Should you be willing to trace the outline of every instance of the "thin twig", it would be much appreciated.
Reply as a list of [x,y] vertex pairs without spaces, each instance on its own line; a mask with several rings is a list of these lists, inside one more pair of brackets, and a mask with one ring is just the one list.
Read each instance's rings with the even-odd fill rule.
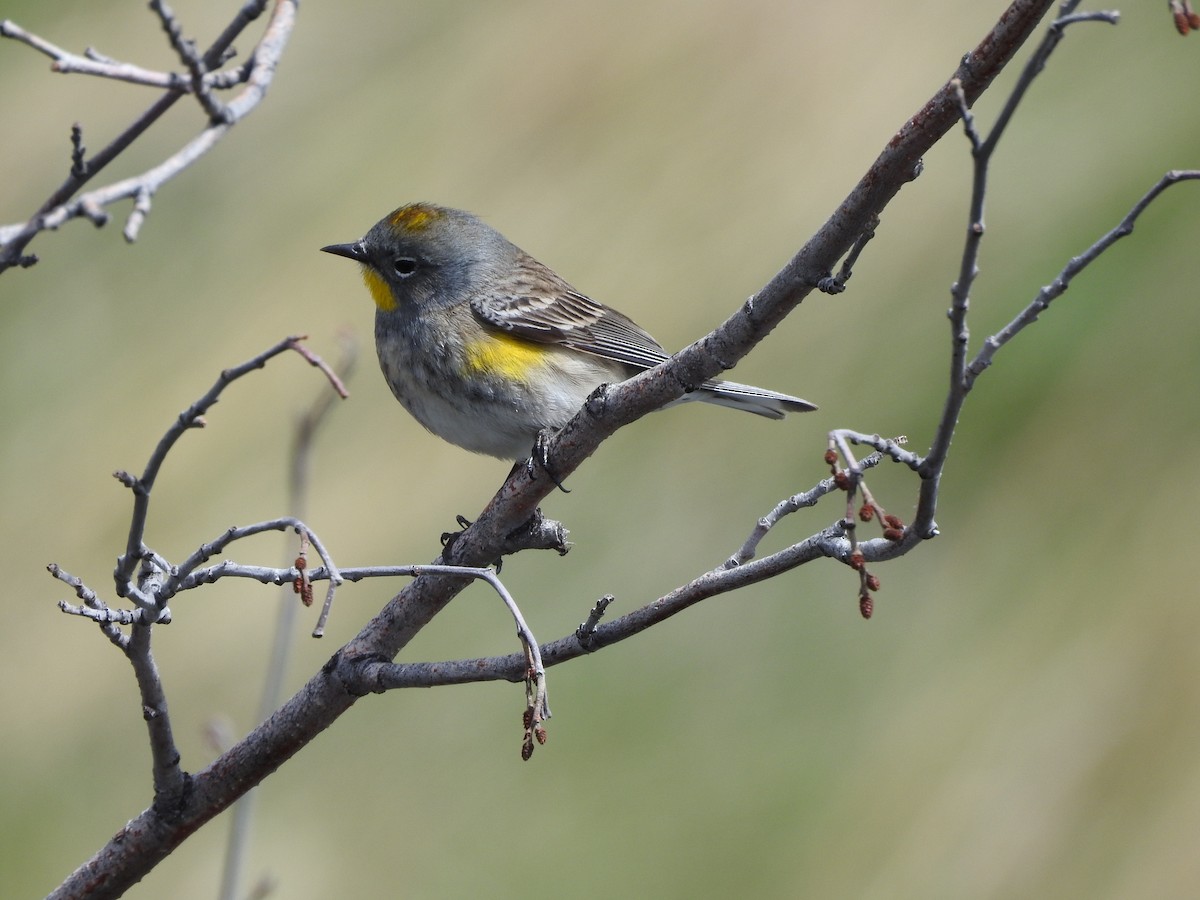
[[[231,73],[215,71],[229,59],[230,46],[239,34],[266,9],[268,0],[247,0],[227,27],[205,53],[196,56],[196,70],[204,74],[180,84],[172,81],[164,94],[115,139],[81,165],[74,164],[68,178],[26,222],[0,227],[0,273],[13,266],[27,267],[37,262],[37,256],[24,253],[27,246],[40,231],[56,228],[72,218],[85,217],[99,225],[108,220],[102,208],[125,198],[137,201],[123,229],[127,241],[135,241],[157,189],[211,149],[235,125],[262,101],[294,26],[298,0],[278,0],[263,35],[248,64]],[[183,96],[196,91],[210,115],[210,124],[203,132],[162,163],[140,175],[76,197],[83,186],[129,146]],[[67,52],[5,20],[0,26],[0,35],[16,38],[55,58]],[[211,98],[209,90],[245,82],[245,88],[224,107]],[[113,65],[80,59],[83,65]]]
[[127,655],[133,667],[141,696],[142,710],[149,734],[155,799],[154,806],[166,812],[174,809],[187,785],[187,778],[180,765],[180,753],[174,741],[168,710],[166,696],[158,670],[151,651],[152,625],[135,624],[130,635]]
[[[211,583],[218,579],[201,576],[196,570],[205,562],[223,551],[233,542],[270,531],[283,531],[291,529],[303,535],[312,545],[324,564],[323,573],[333,586],[341,585],[343,578],[317,534],[304,522],[290,515],[245,526],[232,526],[211,542],[203,544],[179,565],[175,569],[161,591],[162,597],[169,599],[179,592],[193,588],[202,583]],[[287,580],[293,580],[296,572],[295,568],[288,570],[271,570],[293,573]]]
[[115,474],[134,493],[134,507],[125,552],[119,559],[114,575],[119,596],[126,596],[132,588],[133,569],[141,555],[151,492],[160,469],[170,451],[178,440],[187,430],[204,425],[203,415],[218,399],[223,391],[229,384],[248,373],[261,368],[272,358],[289,350],[298,351],[306,335],[297,335],[288,337],[242,364],[222,372],[208,392],[181,413],[159,441],[140,477],[134,477],[123,471]]
[[971,145],[974,165],[968,222],[958,278],[952,288],[952,303],[948,314],[951,327],[950,377],[942,414],[929,449],[923,460],[920,472],[922,480],[913,528],[920,536],[931,537],[937,533],[934,520],[943,470],[960,413],[973,380],[968,377],[969,328],[967,323],[971,290],[978,273],[979,250],[985,229],[984,211],[990,161],[998,144],[1021,101],[1055,49],[1064,37],[1067,26],[1081,21],[1104,21],[1116,24],[1117,14],[1073,15],[1080,0],[1067,0],[1060,5],[1059,13],[1021,72],[988,136],[980,139],[961,82],[953,82],[961,119]]
[[[357,351],[344,346],[344,356],[339,368],[340,374],[320,357],[303,344],[299,344],[293,349],[298,353],[311,365],[319,369],[326,377],[340,398],[345,399],[350,396],[343,379],[348,378],[354,368]],[[319,424],[321,419],[327,412],[331,399],[327,392],[321,392],[307,418],[311,423],[307,428],[314,429]]]
[[[540,647],[540,656],[545,666],[551,667],[628,639],[700,602],[774,577],[820,558],[847,559],[851,548],[841,522],[775,553],[729,568],[721,567],[705,573],[627,614],[597,626],[582,643],[576,631]],[[517,681],[525,677],[525,654],[520,653],[499,657],[411,663],[391,663],[369,660],[361,662],[354,671],[347,674],[344,683],[358,684],[363,692],[503,680]],[[868,561],[881,561],[903,555],[920,541],[907,538],[900,543],[877,539],[861,544],[860,549]]]
[[71,134],[72,150],[71,157],[72,163],[70,172],[73,176],[80,177],[87,173],[86,148],[83,143],[82,128],[80,124],[76,123],[72,127]]
[[[111,610],[78,578],[51,564],[48,569],[52,576],[71,586],[85,605],[79,608],[60,600],[59,607],[63,612],[95,620],[112,643],[122,650],[132,665],[140,692],[143,714],[149,733],[156,807],[165,810],[173,808],[186,786],[186,780],[180,766],[180,754],[173,740],[165,692],[151,650],[152,625],[145,623],[145,610]],[[119,630],[118,625],[132,625],[132,632],[127,636]]]
[[[0,36],[12,38],[31,47],[52,59],[51,71],[62,74],[84,74],[162,89],[188,91],[192,89],[189,81],[177,73],[159,72],[106,57],[91,48],[82,56],[66,50],[39,36],[29,32],[10,20],[4,20],[0,25]],[[217,80],[218,73],[212,72],[205,77],[211,83]]]
[[[99,608],[72,605],[66,601],[59,601],[58,606],[61,611],[67,614],[89,619],[101,625],[119,625],[126,626],[143,622],[145,618],[141,609],[110,608],[106,606]],[[115,633],[125,637],[118,629]]]
[[1041,313],[1047,309],[1051,303],[1065,292],[1074,278],[1116,242],[1132,233],[1137,219],[1160,194],[1171,186],[1186,181],[1200,180],[1200,170],[1174,170],[1167,173],[1136,202],[1120,223],[1096,241],[1080,255],[1073,257],[1049,285],[1044,286],[1030,303],[1000,331],[988,337],[967,368],[965,375],[965,386],[969,390],[979,375],[991,365],[996,353],[1026,327],[1036,321]]
[[[428,575],[462,576],[487,582],[500,597],[513,618],[522,647],[521,657],[523,661],[521,679],[526,683],[526,709],[524,715],[525,733],[522,744],[522,758],[528,760],[532,754],[536,743],[545,743],[544,721],[552,717],[548,702],[544,665],[540,646],[514,599],[494,570],[488,567],[471,567],[435,564],[389,567],[397,574],[405,574],[417,577]],[[370,660],[359,673],[368,690],[378,692],[390,689],[389,673],[396,665]]]
[[[125,622],[114,621],[111,617],[113,611],[79,578],[64,571],[56,564],[52,563],[46,568],[53,577],[72,587],[77,597],[83,602],[84,606],[79,608],[60,600],[59,609],[66,613],[92,619],[99,624],[102,632],[112,643],[125,653],[129,637],[116,626]],[[128,615],[138,615],[138,612],[130,611]],[[115,611],[122,613],[126,611]]]
[[[875,236],[879,223],[879,217],[875,216],[855,241],[849,252],[845,256],[838,274],[821,279],[816,285],[818,290],[830,294],[837,294],[844,291],[847,283],[852,275],[853,267],[866,246]],[[919,175],[920,167],[914,173],[913,178]]]
[[[754,528],[739,550],[730,556],[722,566],[727,569],[738,567],[753,559],[761,542],[780,520],[802,509],[813,507],[826,495],[838,489],[833,477],[823,480],[807,491],[795,494],[779,502],[770,512],[758,519]],[[864,461],[863,468],[870,468],[882,461],[882,455],[876,454]]]
[[[183,88],[174,88],[157,101],[110,143],[88,160],[86,171],[80,176],[70,178],[45,201],[33,218],[22,225],[0,227],[0,245],[4,245],[0,258],[0,273],[4,269],[10,257],[21,253],[33,235],[44,227],[39,220],[74,195],[82,186],[110,163],[184,95]],[[268,0],[248,0],[239,10],[231,22],[203,56],[205,64],[211,68],[217,65],[225,58],[233,42],[251,22],[258,18],[266,7]],[[23,238],[24,243],[11,243]],[[12,28],[13,23],[5,22]]]
[[184,37],[182,28],[171,8],[162,0],[150,0],[149,7],[159,16],[160,22],[171,44],[190,75],[189,84],[198,101],[214,124],[228,124],[232,122],[228,108],[215,99],[204,80],[208,73],[206,65],[194,42]]
[[604,595],[594,603],[585,620],[576,630],[575,635],[581,646],[586,649],[590,648],[591,636],[601,621],[608,607],[616,598],[612,595]]
[[[307,492],[314,439],[316,433],[333,408],[333,398],[329,391],[320,391],[306,414],[297,422],[289,469],[289,489],[295,508],[303,508]],[[352,374],[357,364],[358,354],[358,343],[347,334],[342,334],[342,354],[336,369],[332,369],[319,357],[306,350],[309,362],[324,371],[340,398],[346,399],[349,395],[344,383]],[[317,622],[311,634],[316,638],[323,637],[333,602],[333,584],[327,593]]]

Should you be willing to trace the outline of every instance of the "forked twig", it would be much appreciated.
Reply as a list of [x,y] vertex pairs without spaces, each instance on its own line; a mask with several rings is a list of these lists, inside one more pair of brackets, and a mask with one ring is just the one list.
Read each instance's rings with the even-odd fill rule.
[[[116,138],[92,157],[84,157],[81,126],[73,127],[71,165],[68,178],[27,221],[0,227],[0,273],[13,266],[27,267],[37,262],[37,256],[24,252],[34,237],[42,231],[56,229],[72,218],[86,218],[99,227],[110,219],[105,207],[127,198],[134,201],[123,231],[127,241],[135,241],[158,189],[210,150],[238,122],[259,105],[270,84],[295,23],[297,0],[277,0],[263,35],[247,64],[227,72],[218,69],[228,61],[234,39],[266,9],[268,0],[246,0],[230,24],[205,52],[200,53],[192,42],[185,39],[171,11],[159,0],[154,0],[153,7],[190,74],[160,73],[108,59],[93,51],[83,56],[73,54],[7,20],[0,22],[0,35],[19,41],[52,58],[55,72],[82,72],[166,89],[164,94]],[[81,188],[128,147],[182,97],[194,93],[208,116],[209,124],[199,135],[158,165],[141,174],[80,195]],[[240,85],[245,88],[228,104],[218,102],[211,91]]]

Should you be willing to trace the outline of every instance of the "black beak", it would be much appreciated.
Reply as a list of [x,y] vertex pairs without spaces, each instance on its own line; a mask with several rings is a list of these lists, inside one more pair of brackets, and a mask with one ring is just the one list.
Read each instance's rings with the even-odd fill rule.
[[363,241],[361,240],[351,243],[329,245],[320,249],[325,252],[340,256],[362,263],[366,263],[368,259],[367,251]]

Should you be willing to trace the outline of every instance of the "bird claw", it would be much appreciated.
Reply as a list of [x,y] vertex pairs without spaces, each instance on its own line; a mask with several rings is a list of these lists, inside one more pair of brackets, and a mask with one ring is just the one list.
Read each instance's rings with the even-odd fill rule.
[[[459,526],[460,530],[456,532],[444,532],[440,537],[440,541],[443,548],[443,559],[447,558],[452,551],[453,547],[466,531],[473,523],[461,515],[456,515],[456,522]],[[492,564],[497,574],[501,571],[502,563],[502,558],[497,558]]]
[[536,480],[536,467],[540,467],[546,474],[558,489],[565,493],[570,493],[569,489],[565,487],[561,480],[554,471],[549,460],[549,442],[553,433],[545,429],[538,432],[530,455],[525,464],[526,472],[530,478]]
[[449,551],[455,542],[472,523],[472,522],[460,514],[455,517],[460,530],[456,532],[446,532],[441,534],[440,539],[441,546],[446,550]]

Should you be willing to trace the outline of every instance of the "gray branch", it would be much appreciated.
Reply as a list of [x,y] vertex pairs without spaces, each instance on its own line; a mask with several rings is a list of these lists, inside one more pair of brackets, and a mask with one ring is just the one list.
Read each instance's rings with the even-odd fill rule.
[[952,303],[948,314],[951,330],[950,374],[946,400],[934,438],[920,468],[922,481],[913,529],[927,537],[936,534],[935,515],[941,479],[953,435],[964,403],[973,383],[966,375],[969,344],[968,314],[971,290],[978,273],[979,252],[985,230],[984,211],[990,162],[1002,137],[1034,79],[1043,71],[1050,56],[1062,40],[1069,25],[1087,21],[1117,22],[1116,14],[1074,14],[1080,0],[1065,0],[1043,38],[1022,70],[989,135],[985,139],[977,131],[970,107],[974,99],[961,78],[953,78],[950,83],[956,108],[971,146],[974,165],[968,221],[958,278],[951,290]]
[[[0,227],[0,273],[14,266],[27,267],[37,262],[37,256],[24,252],[33,238],[43,231],[56,229],[71,219],[84,218],[101,227],[110,219],[105,207],[126,199],[134,201],[123,231],[127,241],[135,241],[158,189],[208,152],[263,100],[293,28],[298,0],[278,0],[249,64],[230,71],[218,70],[228,59],[233,40],[266,9],[267,0],[247,0],[223,34],[202,54],[183,35],[167,5],[156,0],[151,5],[162,22],[172,44],[189,71],[187,76],[153,72],[104,58],[94,52],[86,56],[74,55],[6,20],[0,22],[0,36],[15,39],[54,59],[53,70],[61,72],[80,72],[165,88],[167,92],[110,144],[90,158],[84,158],[78,124],[73,132],[72,164],[68,178],[27,221]],[[144,173],[83,194],[78,192],[183,96],[194,94],[209,118],[208,127],[169,158]],[[227,104],[218,103],[211,91],[245,84],[243,90]]]
[[1049,308],[1051,302],[1065,293],[1074,277],[1095,261],[1117,241],[1131,234],[1138,218],[1160,194],[1172,186],[1187,181],[1200,180],[1200,170],[1173,170],[1168,172],[1141,198],[1137,201],[1121,222],[1091,245],[1087,250],[1071,259],[1050,284],[1043,287],[1038,294],[1018,315],[996,334],[989,336],[965,370],[963,377],[965,391],[969,391],[977,379],[992,363],[996,353],[1026,327],[1036,321],[1042,312]]
[[297,352],[313,365],[321,369],[341,396],[348,396],[340,380],[323,362],[300,343],[306,336],[301,335],[288,337],[244,363],[222,372],[208,392],[180,414],[158,443],[139,478],[122,471],[113,475],[134,493],[134,508],[124,554],[119,559],[114,575],[118,596],[129,596],[134,589],[132,581],[135,567],[147,552],[144,538],[151,493],[159,471],[169,451],[186,431],[205,426],[203,414],[215,403],[228,385],[249,372],[262,368],[268,360],[289,350]]

